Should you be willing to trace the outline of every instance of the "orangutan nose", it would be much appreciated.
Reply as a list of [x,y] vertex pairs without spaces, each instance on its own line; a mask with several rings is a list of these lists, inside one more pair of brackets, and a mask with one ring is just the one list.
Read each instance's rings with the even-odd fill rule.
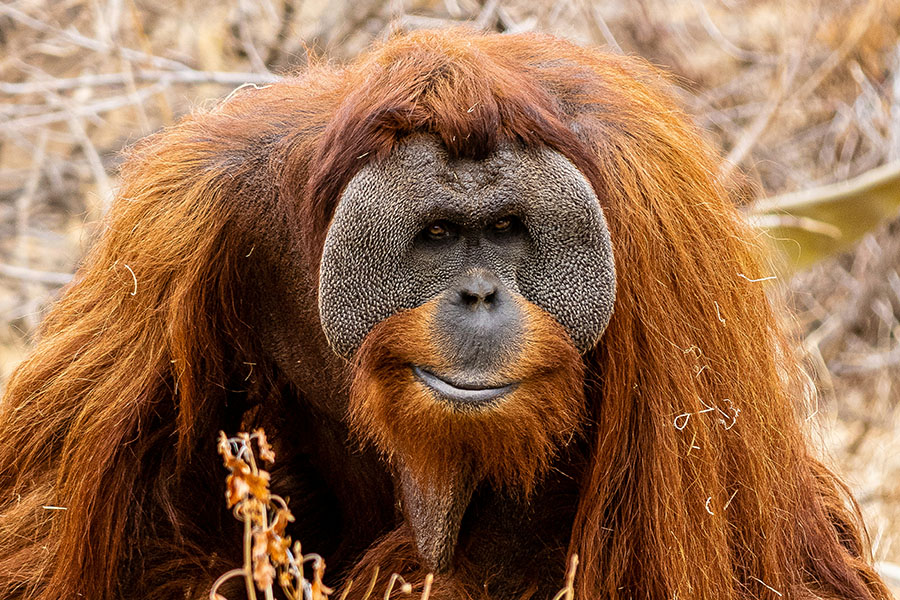
[[500,302],[498,295],[498,289],[501,284],[497,278],[488,272],[479,271],[471,275],[463,278],[458,284],[457,292],[460,304],[472,310],[484,309],[489,310],[495,309]]
[[435,321],[435,332],[441,340],[441,346],[460,383],[476,386],[486,385],[491,377],[517,350],[523,335],[523,316],[518,304],[504,284],[490,271],[483,269],[467,272],[452,283],[439,301]]

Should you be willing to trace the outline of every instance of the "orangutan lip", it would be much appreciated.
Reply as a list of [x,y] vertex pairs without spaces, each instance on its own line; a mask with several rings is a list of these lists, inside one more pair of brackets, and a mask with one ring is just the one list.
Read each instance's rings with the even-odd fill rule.
[[470,404],[482,403],[496,399],[512,390],[516,386],[515,382],[499,387],[491,387],[451,382],[415,365],[411,365],[413,372],[420,381],[440,395],[455,402]]

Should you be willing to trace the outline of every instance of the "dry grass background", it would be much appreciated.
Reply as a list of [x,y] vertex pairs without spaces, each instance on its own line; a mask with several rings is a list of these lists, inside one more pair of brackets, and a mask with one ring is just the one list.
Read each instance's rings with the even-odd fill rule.
[[[392,31],[466,22],[482,28],[507,32],[541,30],[644,57],[676,74],[682,103],[733,164],[747,172],[760,197],[844,179],[900,157],[900,0],[381,0],[211,0],[152,2],[145,0],[0,0],[0,385],[30,346],[40,316],[76,267],[115,191],[120,148],[208,103],[246,81],[263,82],[303,65],[312,53],[343,61]],[[808,352],[811,369],[823,393],[809,420],[811,435],[823,442],[827,458],[845,475],[859,498],[880,560],[900,565],[900,220],[896,220],[866,238],[854,251],[835,257],[780,282],[796,311],[798,340]]]

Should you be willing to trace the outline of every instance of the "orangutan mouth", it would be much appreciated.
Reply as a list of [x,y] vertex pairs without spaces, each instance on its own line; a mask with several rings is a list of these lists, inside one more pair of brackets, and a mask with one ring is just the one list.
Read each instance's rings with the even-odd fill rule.
[[419,381],[443,398],[447,399],[454,403],[470,407],[476,405],[484,404],[498,399],[513,390],[517,384],[511,383],[496,387],[487,386],[476,383],[453,381],[435,374],[416,365],[411,365],[412,370]]

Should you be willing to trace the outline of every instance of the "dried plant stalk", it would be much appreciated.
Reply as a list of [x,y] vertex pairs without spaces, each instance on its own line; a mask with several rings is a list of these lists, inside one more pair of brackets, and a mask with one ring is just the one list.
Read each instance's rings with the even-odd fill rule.
[[[283,498],[269,491],[270,473],[258,467],[253,447],[254,441],[260,458],[268,465],[274,464],[275,454],[268,442],[262,428],[249,433],[240,432],[233,438],[220,431],[218,450],[229,473],[226,479],[226,502],[236,518],[244,523],[243,546],[244,565],[222,574],[213,584],[209,593],[209,600],[228,600],[217,591],[228,580],[240,577],[244,579],[247,599],[257,600],[260,591],[266,600],[274,600],[273,586],[276,581],[288,600],[327,600],[333,590],[324,585],[325,560],[318,554],[302,554],[300,542],[294,542],[284,533],[289,522],[294,522],[294,517]],[[398,590],[404,595],[412,594],[412,586],[404,581],[399,574],[393,574],[383,596],[387,600],[395,589],[395,584],[399,582]],[[426,578],[420,600],[429,600],[433,577],[430,573]],[[369,598],[377,579],[377,568],[364,598]],[[312,577],[307,580],[305,573],[305,563],[311,563]],[[352,580],[341,596],[343,600],[349,591]]]
[[[209,593],[210,600],[227,600],[217,591],[225,581],[237,577],[244,578],[247,597],[251,600],[256,600],[260,591],[266,600],[274,599],[273,585],[277,582],[288,600],[326,600],[333,591],[323,584],[325,563],[321,556],[314,554],[303,555],[299,542],[292,543],[291,538],[285,535],[286,526],[295,519],[285,501],[279,496],[270,493],[269,486],[270,474],[258,466],[253,448],[254,440],[261,459],[270,465],[274,463],[275,455],[261,428],[249,434],[243,432],[229,439],[222,431],[219,438],[218,449],[230,474],[226,480],[226,502],[236,518],[244,523],[244,563],[242,567],[226,572],[215,581]],[[312,580],[305,578],[305,563],[312,563]]]
[[[253,447],[255,440],[260,458],[270,466],[275,462],[275,454],[267,440],[264,431],[260,428],[249,434],[242,432],[230,438],[220,431],[218,450],[229,473],[226,482],[226,502],[236,518],[244,523],[243,547],[244,564],[221,575],[213,584],[209,593],[209,600],[228,600],[217,592],[222,584],[233,578],[243,577],[248,600],[257,600],[260,591],[266,600],[274,599],[273,584],[277,581],[288,600],[327,600],[333,590],[323,584],[325,562],[319,554],[302,555],[300,542],[294,542],[285,534],[286,526],[295,520],[284,499],[269,491],[270,474],[257,465]],[[571,600],[574,596],[574,581],[579,556],[572,555],[566,576],[565,587],[558,592],[553,600]],[[393,592],[398,591],[403,595],[412,595],[413,587],[398,574],[394,572],[383,595],[383,600],[389,600]],[[427,574],[419,600],[429,600],[434,575]],[[377,566],[363,599],[368,600],[374,589],[378,574]],[[312,562],[312,581],[305,578],[304,565]],[[349,581],[339,600],[345,599],[353,582]]]

